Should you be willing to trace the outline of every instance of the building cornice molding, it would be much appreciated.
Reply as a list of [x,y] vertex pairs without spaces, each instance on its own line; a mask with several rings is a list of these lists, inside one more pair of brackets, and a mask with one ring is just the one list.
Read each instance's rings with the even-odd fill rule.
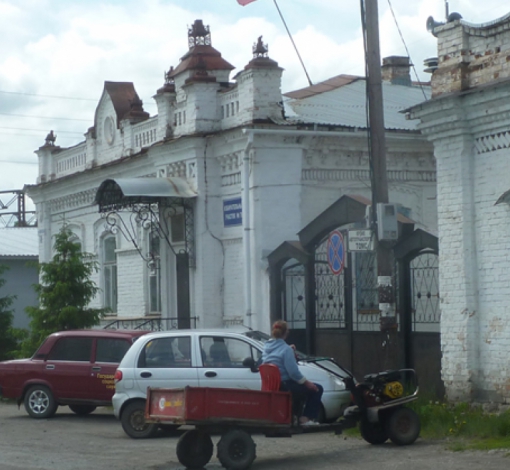
[[[317,182],[332,181],[340,182],[345,181],[370,181],[370,171],[367,169],[304,169],[302,172],[302,181],[313,181]],[[393,170],[389,169],[387,173],[388,182],[422,182],[427,183],[432,182],[436,182],[436,172],[432,170],[428,171],[418,170]]]

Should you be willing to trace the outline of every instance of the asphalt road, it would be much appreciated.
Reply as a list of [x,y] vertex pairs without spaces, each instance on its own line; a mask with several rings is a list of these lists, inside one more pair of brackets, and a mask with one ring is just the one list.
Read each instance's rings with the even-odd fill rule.
[[[23,408],[19,410],[16,405],[0,403],[0,470],[164,470],[183,470],[174,453],[178,436],[164,433],[151,440],[134,440],[126,436],[110,409],[102,408],[85,417],[76,416],[66,407],[62,407],[54,418],[46,420],[35,420],[28,417]],[[347,438],[329,433],[317,433],[277,439],[255,436],[257,447],[257,458],[251,468],[255,470],[349,470],[353,469],[374,470],[480,470],[507,470],[510,466],[510,453],[501,451],[485,452],[452,452],[446,449],[446,442],[431,442],[421,439],[411,446],[399,447],[389,443],[379,446],[372,446],[357,438]],[[217,470],[222,468],[214,455],[205,470]],[[217,442],[219,438],[215,436],[212,441]]]

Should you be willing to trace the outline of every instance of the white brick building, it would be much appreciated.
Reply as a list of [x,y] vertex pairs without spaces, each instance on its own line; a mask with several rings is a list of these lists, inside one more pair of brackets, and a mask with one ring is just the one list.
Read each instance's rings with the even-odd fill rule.
[[489,24],[474,25],[458,19],[436,27],[433,32],[438,39],[438,67],[432,77],[433,100],[412,109],[412,117],[420,119],[419,129],[433,142],[437,165],[438,219],[440,262],[442,373],[449,399],[510,403],[510,364],[508,358],[510,343],[510,315],[507,308],[510,295],[510,257],[508,250],[510,235],[510,201],[503,195],[509,190],[510,112],[510,14]]
[[[95,280],[103,291],[94,303],[112,308],[111,319],[196,316],[198,327],[219,326],[240,323],[268,331],[269,325],[269,287],[266,256],[285,240],[294,239],[298,231],[344,194],[358,194],[371,197],[365,112],[365,81],[362,77],[342,76],[288,95],[284,104],[281,89],[282,68],[267,56],[267,48],[259,38],[248,64],[230,80],[233,67],[211,45],[209,30],[198,20],[189,31],[190,48],[175,69],[168,71],[166,84],[154,95],[159,115],[151,117],[145,112],[132,84],[107,82],[85,141],[65,150],[54,145],[51,139],[37,151],[40,163],[38,183],[28,188],[38,210],[41,261],[50,259],[52,238],[64,221],[70,226],[85,250],[96,255],[101,268]],[[399,111],[424,100],[430,91],[410,84],[408,62],[390,58],[385,61],[385,85],[390,201],[400,204],[410,218],[434,230],[436,225],[435,168],[431,145],[415,130],[416,122],[406,120]],[[170,245],[161,241],[158,259],[144,262],[132,242],[109,230],[94,201],[99,188],[117,190],[131,177],[144,177],[144,191],[153,186],[154,178],[165,179],[167,185],[178,184],[182,193],[172,193],[178,206],[166,209],[161,217],[168,226]],[[144,257],[150,250],[149,231],[136,226],[134,239]],[[401,68],[407,69],[407,82],[402,85]]]

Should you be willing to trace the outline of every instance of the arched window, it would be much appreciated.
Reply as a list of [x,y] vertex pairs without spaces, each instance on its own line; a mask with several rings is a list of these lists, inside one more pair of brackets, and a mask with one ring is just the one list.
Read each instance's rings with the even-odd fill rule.
[[103,262],[104,284],[104,307],[110,309],[112,313],[117,313],[117,269],[116,246],[116,240],[114,236],[109,236],[103,239]]

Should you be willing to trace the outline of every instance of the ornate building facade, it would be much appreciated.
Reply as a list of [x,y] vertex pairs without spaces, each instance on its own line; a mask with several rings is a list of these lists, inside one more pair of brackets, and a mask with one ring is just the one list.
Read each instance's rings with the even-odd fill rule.
[[[174,318],[172,326],[222,327],[238,323],[260,330],[269,330],[269,285],[267,256],[284,241],[291,239],[314,218],[345,194],[356,194],[370,198],[370,176],[365,109],[365,79],[344,74],[310,87],[282,95],[281,84],[282,68],[268,56],[268,48],[259,37],[246,66],[231,78],[233,68],[212,45],[210,30],[198,19],[188,31],[189,48],[176,67],[168,71],[164,85],[153,95],[159,111],[155,117],[146,113],[132,83],[106,82],[95,113],[93,126],[86,133],[85,141],[69,148],[59,148],[51,138],[38,150],[39,174],[37,182],[28,188],[38,213],[41,262],[51,258],[52,238],[64,222],[68,224],[85,251],[94,254],[100,267],[95,280],[102,290],[94,303],[111,309],[110,322],[130,319],[139,323],[156,318]],[[389,196],[407,217],[432,230],[436,228],[436,201],[435,162],[431,145],[416,129],[416,122],[406,120],[402,110],[428,99],[429,87],[410,83],[408,59],[386,58],[383,64]]]

